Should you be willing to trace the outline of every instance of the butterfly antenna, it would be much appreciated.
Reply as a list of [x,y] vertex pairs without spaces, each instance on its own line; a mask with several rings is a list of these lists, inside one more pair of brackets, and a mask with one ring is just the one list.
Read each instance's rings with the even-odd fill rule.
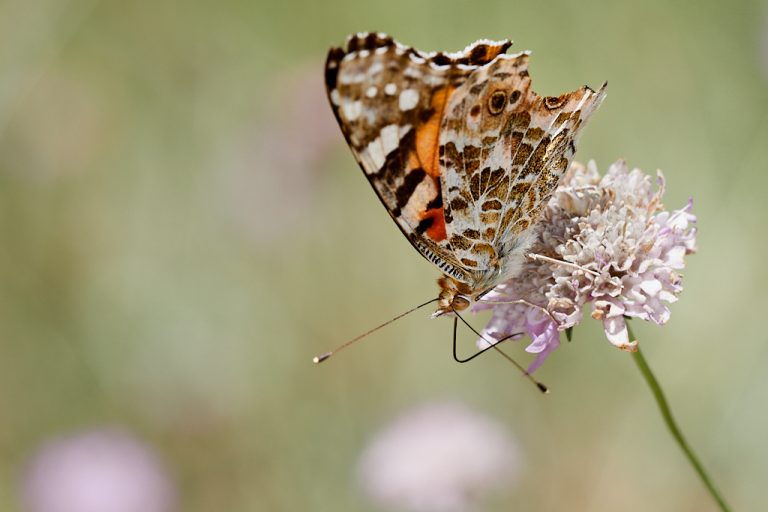
[[[498,341],[489,340],[475,329],[457,312],[453,310],[455,315],[454,322],[454,358],[459,362],[466,362],[478,356],[488,350],[494,349],[503,357],[513,365],[530,381],[543,393],[549,393],[547,386],[537,380],[523,367],[507,354],[498,347],[498,344],[515,336],[515,334],[505,337]],[[456,341],[457,319],[462,322],[466,326],[476,335],[490,345],[486,348],[466,359],[460,361],[456,356]]]
[[344,343],[333,350],[313,358],[313,363],[318,364],[328,359],[333,355],[371,334],[380,329],[413,312],[438,300],[438,298],[435,298],[417,306],[395,317],[372,329]]

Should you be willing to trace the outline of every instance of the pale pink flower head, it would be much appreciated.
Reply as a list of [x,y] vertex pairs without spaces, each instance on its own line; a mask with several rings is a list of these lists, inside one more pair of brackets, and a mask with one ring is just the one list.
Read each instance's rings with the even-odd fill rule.
[[520,461],[517,445],[507,430],[491,418],[457,402],[436,402],[409,410],[380,431],[363,452],[359,465],[359,478],[365,492],[372,501],[388,510],[416,512],[459,512],[475,510],[484,496],[494,490],[514,483],[519,469]]
[[146,445],[127,433],[115,430],[93,430],[46,442],[33,457],[24,476],[22,487],[22,511],[29,512],[169,512],[175,509],[175,491],[160,461]]
[[[662,325],[670,318],[669,304],[676,301],[682,289],[682,277],[678,271],[684,267],[684,257],[696,251],[696,217],[691,213],[692,201],[680,209],[669,212],[662,205],[665,181],[662,173],[657,170],[655,187],[652,178],[638,169],[630,170],[622,159],[609,167],[606,175],[601,178],[593,161],[585,166],[574,162],[542,213],[538,236],[530,252],[547,258],[530,257],[526,260],[520,274],[497,287],[474,310],[493,309],[494,315],[482,334],[494,341],[512,335],[528,334],[533,341],[526,350],[538,355],[528,371],[534,371],[560,343],[560,332],[573,327],[582,321],[585,304],[591,303],[591,317],[602,322],[607,339],[620,349],[634,351],[638,341],[629,339],[625,318],[638,318]],[[488,344],[481,339],[477,345],[483,349]]]

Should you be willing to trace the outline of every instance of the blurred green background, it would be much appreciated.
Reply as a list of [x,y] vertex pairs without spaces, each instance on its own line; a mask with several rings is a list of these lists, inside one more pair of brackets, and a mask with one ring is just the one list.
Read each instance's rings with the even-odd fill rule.
[[[387,216],[351,156],[325,102],[321,73],[327,49],[355,31],[380,30],[423,50],[459,50],[474,39],[511,37],[517,50],[533,49],[531,74],[538,93],[553,94],[609,80],[608,98],[583,135],[577,160],[595,159],[601,172],[619,156],[650,173],[663,168],[668,180],[667,207],[680,208],[692,195],[700,229],[699,253],[689,258],[683,294],[665,327],[635,323],[635,329],[690,441],[736,511],[764,509],[768,458],[768,348],[763,320],[768,307],[765,226],[768,215],[768,6],[763,2],[436,1],[336,2],[155,2],[0,0],[0,510],[19,510],[18,491],[27,459],[50,437],[100,425],[117,425],[140,436],[164,460],[180,495],[179,510],[372,510],[354,483],[358,456],[375,431],[405,408],[436,399],[458,399],[493,416],[515,434],[525,457],[519,484],[490,503],[487,510],[714,510],[713,504],[671,440],[631,359],[608,344],[596,322],[586,319],[572,342],[553,354],[537,374],[553,391],[542,397],[498,357],[485,357],[463,366],[450,356],[450,322],[413,314],[318,368],[311,357],[435,295],[437,272],[409,246]],[[469,351],[474,338],[465,332],[463,342]],[[512,352],[528,361],[520,343]]]

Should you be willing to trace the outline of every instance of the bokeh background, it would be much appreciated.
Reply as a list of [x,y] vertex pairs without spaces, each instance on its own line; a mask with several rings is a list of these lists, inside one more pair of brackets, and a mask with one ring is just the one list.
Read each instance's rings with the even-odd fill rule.
[[[458,50],[477,38],[513,38],[516,50],[533,49],[531,76],[539,93],[552,94],[609,80],[608,98],[582,137],[577,160],[595,159],[601,171],[620,156],[651,173],[661,167],[668,177],[667,207],[678,208],[693,196],[700,226],[699,253],[689,258],[683,294],[665,327],[635,324],[635,329],[689,439],[735,510],[765,510],[768,469],[768,347],[766,343],[768,180],[768,3],[756,1],[709,2],[489,1],[124,2],[89,0],[1,0],[0,13],[0,510],[39,510],[29,476],[52,444],[70,441],[89,450],[88,436],[135,445],[160,476],[165,501],[146,511],[377,510],[360,486],[360,455],[385,425],[413,406],[449,400],[491,417],[518,445],[517,476],[477,509],[500,510],[714,510],[713,504],[669,436],[631,359],[607,343],[597,323],[587,319],[537,373],[553,392],[542,397],[499,358],[491,356],[460,366],[450,356],[450,321],[428,320],[428,312],[411,315],[317,368],[311,357],[435,295],[437,272],[410,247],[388,217],[353,160],[326,104],[321,76],[326,51],[353,31],[381,30],[423,50]],[[465,331],[462,341],[469,351],[474,338]],[[520,343],[511,352],[529,361]]]

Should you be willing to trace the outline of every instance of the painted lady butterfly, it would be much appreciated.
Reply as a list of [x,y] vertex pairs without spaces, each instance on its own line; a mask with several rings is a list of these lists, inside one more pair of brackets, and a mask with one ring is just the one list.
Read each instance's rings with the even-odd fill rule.
[[442,272],[436,316],[464,310],[497,285],[516,275],[534,238],[536,219],[570,164],[580,130],[605,97],[605,85],[597,92],[586,86],[561,96],[539,97],[532,89],[527,67],[529,52],[505,55],[512,42],[480,40],[458,53],[426,53],[404,46],[382,33],[361,33],[348,37],[346,49],[332,48],[328,54],[325,72],[328,95],[339,125],[360,166],[392,218],[414,247]]

